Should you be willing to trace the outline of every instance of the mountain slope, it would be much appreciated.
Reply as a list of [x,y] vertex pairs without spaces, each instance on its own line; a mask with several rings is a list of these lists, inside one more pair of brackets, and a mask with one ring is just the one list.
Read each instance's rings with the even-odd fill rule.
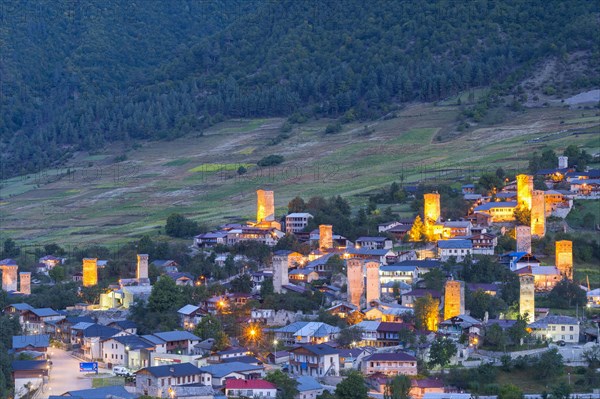
[[[560,56],[577,50],[598,55],[597,33],[600,4],[588,1],[560,2],[473,1],[462,4],[448,0],[404,2],[346,0],[342,2],[244,1],[197,2],[193,1],[122,3],[109,0],[96,7],[64,1],[52,2],[10,2],[2,17],[8,22],[0,32],[3,48],[0,66],[3,93],[0,114],[0,160],[6,177],[62,162],[76,149],[95,149],[115,140],[129,143],[138,139],[170,139],[205,128],[226,117],[287,116],[298,111],[317,116],[344,116],[345,121],[369,119],[386,111],[397,102],[438,100],[470,87],[491,85],[510,86],[530,65],[549,56]],[[590,86],[600,83],[598,76],[590,76]]]

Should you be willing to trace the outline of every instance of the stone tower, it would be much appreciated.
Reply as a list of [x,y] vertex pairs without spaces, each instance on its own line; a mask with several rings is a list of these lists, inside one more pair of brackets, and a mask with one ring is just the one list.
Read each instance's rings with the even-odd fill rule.
[[19,292],[20,292],[25,295],[30,295],[31,293],[31,273],[29,272],[21,272],[19,273],[20,277],[20,288]]
[[562,275],[571,281],[573,278],[573,262],[572,245],[572,241],[567,240],[555,241],[555,260],[556,266]]
[[273,285],[275,293],[282,293],[282,287],[289,284],[288,265],[288,259],[287,255],[273,255]]
[[520,286],[519,311],[521,316],[528,314],[527,322],[530,323],[535,320],[535,313],[534,280],[534,276],[529,274],[524,274],[519,276]]
[[274,191],[266,191],[261,189],[257,191],[257,214],[256,218],[257,223],[265,221],[274,221]]
[[465,313],[465,305],[464,282],[460,281],[452,280],[448,280],[445,285],[444,302],[444,320],[447,320],[451,318]]
[[424,215],[425,219],[424,222],[427,223],[427,220],[437,222],[440,217],[440,195],[437,193],[429,193],[424,195]]
[[536,237],[541,238],[545,236],[546,229],[545,226],[545,195],[543,191],[539,190],[534,190],[532,195],[531,218],[531,234]]
[[333,242],[332,225],[319,225],[319,249],[323,251],[333,249]]
[[533,179],[533,176],[529,175],[521,175],[516,175],[517,183],[517,201],[518,205],[525,204],[526,209],[530,210],[532,206]]
[[97,262],[97,258],[83,258],[83,286],[85,287],[94,286],[98,284]]
[[1,265],[0,263],[0,270],[2,270],[2,289],[6,291],[17,291],[17,284],[18,266],[14,260],[10,259],[5,259]]
[[370,261],[366,263],[366,301],[367,305],[374,300],[379,300],[381,291],[379,270],[380,266],[379,262]]
[[148,263],[149,255],[145,254],[138,254],[137,257],[137,262],[136,277],[139,281],[148,279]]
[[568,157],[566,156],[559,156],[558,159],[558,169],[564,169],[568,168]]
[[360,259],[353,258],[355,259],[347,259],[347,287],[348,301],[360,309],[360,301],[364,290],[364,286],[363,261]]
[[515,227],[516,237],[516,252],[525,252],[530,254],[532,253],[531,238],[531,227],[519,225]]

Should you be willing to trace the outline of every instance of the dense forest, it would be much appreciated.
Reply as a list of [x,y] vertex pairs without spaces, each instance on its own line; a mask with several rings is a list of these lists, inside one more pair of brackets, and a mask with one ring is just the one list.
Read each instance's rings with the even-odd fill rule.
[[141,139],[171,139],[191,131],[198,131],[227,117],[286,116],[296,113],[312,116],[343,117],[347,120],[374,118],[387,112],[396,104],[411,101],[436,101],[470,87],[514,85],[533,64],[551,56],[563,60],[567,54],[582,50],[597,59],[600,47],[597,38],[600,4],[592,1],[479,1],[458,2],[447,0],[398,1],[376,0],[310,1],[226,0],[206,1],[185,0],[144,2],[45,0],[36,2],[8,0],[0,7],[0,164],[4,168],[2,176],[12,176],[62,162],[75,151],[95,149],[115,140],[129,144]]

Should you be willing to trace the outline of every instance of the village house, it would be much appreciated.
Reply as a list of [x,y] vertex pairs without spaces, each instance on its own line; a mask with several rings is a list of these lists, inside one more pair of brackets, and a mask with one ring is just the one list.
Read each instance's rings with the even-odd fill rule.
[[213,231],[215,232],[210,232],[198,235],[194,237],[194,245],[200,248],[208,247],[212,247],[216,245],[226,245],[227,235],[228,233],[225,231]]
[[389,263],[396,262],[397,254],[393,250],[387,249],[380,249],[358,248],[351,248],[346,248],[345,257],[348,257],[362,259],[366,261],[373,261],[378,262],[383,265],[387,265]]
[[449,257],[454,257],[458,263],[459,262],[463,261],[466,256],[473,254],[473,246],[471,241],[466,239],[452,239],[448,240],[438,240],[437,243],[438,253],[438,257],[443,261],[448,261]]
[[71,343],[74,347],[74,351],[88,360],[101,359],[101,347],[100,342],[105,339],[119,335],[128,335],[127,333],[117,329],[94,323],[89,323],[81,322],[71,327]]
[[323,393],[323,386],[314,378],[310,376],[298,376],[294,378],[298,383],[297,387],[298,393],[295,397],[295,399],[315,399]]
[[445,390],[444,382],[438,379],[430,378],[426,378],[422,379],[411,379],[411,387],[409,392],[409,396],[413,399],[422,399],[425,394],[429,394],[433,393],[438,394],[443,394]]
[[166,353],[177,353],[187,355],[194,353],[194,346],[200,342],[200,338],[188,331],[171,331],[167,332],[159,332],[151,334],[166,342]]
[[[46,331],[50,333],[53,338],[64,343],[69,343],[71,339],[71,327],[81,322],[89,323],[93,324],[95,320],[88,316],[77,316],[75,317],[67,317],[63,319],[56,321],[48,322],[46,325]],[[50,325],[52,328],[50,329]]]
[[136,390],[139,394],[154,396],[161,398],[168,398],[173,396],[170,393],[172,387],[201,382],[200,381],[201,372],[199,368],[190,363],[174,363],[176,364],[148,367],[142,368],[136,372]]
[[129,334],[137,334],[137,327],[136,323],[130,320],[116,320],[108,323],[107,326],[108,327],[114,328],[125,332]]
[[250,241],[258,242],[271,247],[275,246],[280,239],[284,236],[284,233],[275,228],[261,228],[244,226],[239,228],[231,230],[227,232],[226,245],[231,246],[238,244],[238,243]]
[[480,205],[474,208],[474,213],[481,213],[486,214],[491,217],[491,222],[495,223],[502,222],[506,222],[515,221],[514,212],[517,206],[517,201],[508,201],[506,202],[491,202]]
[[211,385],[216,388],[224,386],[227,380],[234,379],[250,380],[264,377],[265,374],[263,365],[255,365],[233,361],[235,362],[220,363],[204,366],[200,368],[201,373],[200,382],[205,385]]
[[438,333],[457,341],[464,335],[469,337],[469,343],[476,345],[480,343],[480,338],[482,335],[482,322],[466,314],[461,314],[444,321],[439,324]]
[[375,346],[380,347],[394,346],[401,345],[405,345],[404,337],[406,336],[405,332],[414,330],[413,326],[409,324],[396,322],[381,322],[377,327],[377,338]]
[[186,330],[190,330],[194,329],[197,324],[201,321],[201,319],[208,314],[198,306],[187,304],[178,310],[177,312],[179,319],[179,324],[182,328]]
[[229,398],[235,398],[239,397],[248,398],[275,398],[277,395],[277,387],[273,384],[267,381],[260,379],[253,380],[233,379],[228,379],[225,384],[225,395]]
[[541,262],[534,256],[525,252],[518,252],[514,251],[500,256],[499,262],[510,268],[511,271],[515,271],[524,267],[529,266],[540,266]]
[[497,238],[495,235],[488,233],[478,233],[464,238],[471,241],[472,247],[472,253],[475,255],[494,255],[497,244]]
[[588,306],[593,307],[600,307],[600,288],[596,288],[596,289],[588,291],[586,295],[587,299]]
[[291,234],[299,232],[303,230],[307,227],[309,220],[314,217],[309,213],[291,213],[286,216],[285,221],[285,228],[287,234]]
[[568,343],[579,343],[580,323],[576,318],[568,316],[553,315],[549,315],[530,324],[527,326],[532,330],[531,334],[535,337],[540,339],[554,342],[561,341]]
[[155,266],[159,271],[162,274],[170,273],[174,273],[178,272],[178,267],[179,267],[178,263],[173,260],[154,260],[154,261],[150,263]]
[[402,374],[407,375],[417,375],[417,359],[409,354],[401,352],[395,353],[376,353],[367,357],[363,361],[362,372],[367,375],[377,373],[381,373],[390,376]]
[[515,271],[517,275],[529,274],[534,276],[534,285],[536,291],[550,291],[557,284],[563,279],[563,277],[558,269],[554,266],[526,266]]
[[118,365],[123,365],[132,370],[137,370],[141,368],[150,366],[150,353],[156,350],[155,344],[137,335],[123,335],[109,338],[100,341],[101,351],[101,357],[104,362],[113,366]]
[[48,364],[46,360],[18,360],[11,362],[11,372],[14,385],[15,398],[17,399],[28,395],[32,392],[40,387],[48,376]]
[[378,320],[364,320],[359,323],[349,328],[359,328],[361,331],[361,341],[356,343],[359,346],[364,346],[377,347],[377,342],[378,334],[377,329],[381,322]]
[[46,353],[48,348],[50,345],[50,339],[49,335],[43,334],[39,334],[35,335],[22,335],[12,336],[12,349],[17,353],[27,351],[33,351],[42,353]]
[[325,323],[319,322],[302,322],[295,322],[287,326],[274,330],[275,337],[283,346],[291,346],[297,344],[321,344],[326,342],[335,341],[340,331],[338,327],[331,326]]
[[413,309],[404,305],[400,305],[394,302],[390,303],[383,302],[380,300],[370,301],[368,308],[364,312],[365,319],[370,320],[378,320],[384,322],[402,322],[402,318],[405,313],[412,313]]
[[66,317],[64,315],[50,308],[34,308],[32,309],[24,310],[21,314],[20,321],[22,319],[21,326],[26,333],[38,334],[45,331],[45,326],[48,322],[61,320]]
[[290,350],[290,373],[296,375],[305,375],[317,377],[321,377],[329,375],[335,376],[339,376],[340,365],[339,354],[337,350],[330,346],[324,344],[322,345],[303,345]]
[[447,221],[443,223],[444,235],[449,237],[466,236],[470,236],[471,234],[472,223],[469,221]]
[[392,249],[393,245],[392,240],[386,237],[370,236],[365,237],[359,237],[356,241],[355,246],[356,248],[379,249]]
[[390,282],[395,283],[393,282],[403,283],[411,285],[417,281],[419,270],[417,266],[408,265],[404,266],[397,264],[393,264],[391,265],[384,265],[379,268],[380,280],[381,284],[385,284]]
[[304,283],[309,283],[313,281],[318,280],[320,276],[314,269],[306,267],[308,268],[302,268],[290,270],[288,274],[289,280],[294,282],[295,284]]

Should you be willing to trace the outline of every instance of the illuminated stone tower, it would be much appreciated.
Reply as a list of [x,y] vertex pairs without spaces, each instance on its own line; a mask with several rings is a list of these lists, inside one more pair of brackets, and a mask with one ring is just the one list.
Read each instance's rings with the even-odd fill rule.
[[539,190],[534,190],[532,195],[531,218],[531,235],[540,238],[545,236],[546,229],[545,228],[545,195],[543,191]]
[[380,267],[379,262],[375,262],[371,261],[366,263],[366,300],[367,306],[371,301],[380,299],[380,292],[381,292],[379,271]]
[[265,221],[274,221],[274,191],[266,191],[261,189],[257,191],[257,214],[256,218],[257,223]]
[[360,307],[360,300],[364,290],[363,263],[363,261],[359,259],[347,259],[347,287],[348,301],[357,307]]
[[2,289],[6,291],[17,291],[17,282],[18,266],[12,259],[7,259],[4,264],[0,264],[0,268],[2,271]]
[[516,233],[516,251],[521,252],[532,253],[531,238],[531,227],[519,225],[515,227]]
[[556,266],[562,275],[564,275],[567,279],[572,280],[573,276],[573,264],[572,245],[572,241],[566,240],[556,241],[555,246],[555,260]]
[[437,222],[440,217],[440,195],[437,193],[429,193],[424,195],[424,216],[425,218],[424,222],[430,221],[434,223]]
[[273,255],[273,285],[275,293],[282,293],[282,287],[289,284],[288,265],[288,259],[287,255]]
[[30,295],[31,293],[31,273],[29,272],[21,272],[19,273],[20,281],[20,288],[19,292],[25,295]]
[[83,258],[83,286],[85,287],[94,286],[98,284],[97,262],[97,258]]
[[559,156],[558,159],[558,169],[566,169],[568,166],[568,157],[566,156]]
[[333,242],[332,225],[319,225],[319,249],[323,251],[324,250],[329,250],[333,248]]
[[527,322],[530,323],[535,320],[535,310],[534,287],[534,276],[529,274],[523,274],[519,276],[520,286],[519,311],[521,316],[528,314]]
[[145,254],[138,254],[137,257],[137,261],[136,278],[139,280],[143,280],[148,279],[148,263],[149,255]]
[[533,179],[533,176],[529,175],[516,175],[517,183],[517,199],[518,205],[525,204],[526,209],[530,210],[532,206]]
[[444,302],[444,320],[447,320],[451,318],[465,313],[464,284],[464,282],[460,281],[452,280],[448,280],[445,285]]

